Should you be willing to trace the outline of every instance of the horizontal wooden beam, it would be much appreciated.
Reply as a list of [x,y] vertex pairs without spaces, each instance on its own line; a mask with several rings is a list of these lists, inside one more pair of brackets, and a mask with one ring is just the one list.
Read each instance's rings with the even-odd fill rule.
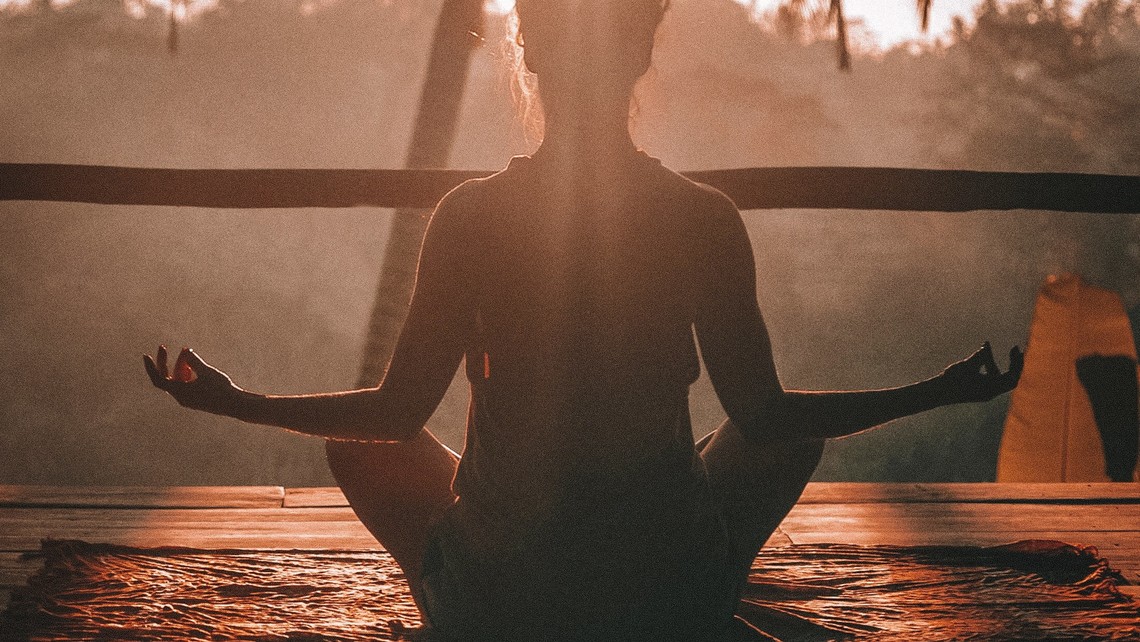
[[0,485],[0,513],[6,508],[74,507],[81,508],[123,509],[146,508],[280,508],[283,504],[285,489],[279,486],[70,486]]
[[[282,508],[331,509],[347,508],[349,504],[338,487],[222,486],[64,486],[0,485],[0,510],[45,508],[60,509],[278,509]],[[881,483],[859,482],[812,482],[807,485],[798,504],[838,504],[847,505],[870,504],[1098,504],[1103,505],[1140,504],[1140,484],[1116,483]]]
[[[465,180],[489,175],[491,171],[449,170],[242,169],[168,169],[81,165],[0,163],[0,200],[75,202],[105,204],[251,209],[256,208],[432,207],[446,192]],[[1140,177],[1096,174],[991,172],[974,171],[856,167],[772,167],[684,172],[689,178],[712,185],[729,195],[742,210],[790,208],[957,212],[979,210],[1043,210],[1094,213],[1140,213]]]

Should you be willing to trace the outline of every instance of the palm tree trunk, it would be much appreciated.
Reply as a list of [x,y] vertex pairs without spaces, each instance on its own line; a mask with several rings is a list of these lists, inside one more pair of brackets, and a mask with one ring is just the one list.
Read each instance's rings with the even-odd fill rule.
[[[483,0],[444,0],[433,38],[432,48],[405,166],[409,169],[446,166],[455,135],[471,53],[479,42],[483,15]],[[419,251],[430,211],[421,209],[399,209],[394,213],[385,250],[358,381],[359,387],[374,386],[382,376],[403,324],[414,283]]]
[[831,0],[830,7],[830,12],[832,17],[836,23],[836,42],[837,48],[838,66],[841,71],[850,71],[851,65],[845,18],[841,0]]

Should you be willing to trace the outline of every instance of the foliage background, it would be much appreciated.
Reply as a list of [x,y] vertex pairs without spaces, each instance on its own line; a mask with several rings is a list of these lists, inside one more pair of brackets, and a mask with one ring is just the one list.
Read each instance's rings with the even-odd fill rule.
[[[0,216],[0,483],[105,484],[331,484],[319,440],[187,412],[149,388],[139,356],[161,342],[191,345],[252,390],[287,393],[342,389],[354,381],[390,214],[384,210],[237,211],[2,202]],[[987,2],[948,39],[931,47],[872,51],[855,37],[854,73],[836,72],[833,43],[802,35],[827,33],[817,25],[758,24],[749,10],[728,0],[676,0],[660,35],[654,70],[640,88],[635,138],[651,153],[677,169],[775,165],[856,165],[1140,173],[1140,33],[1135,2],[1094,2],[1079,16],[1043,1]],[[402,163],[439,1],[229,1],[181,25],[179,54],[165,53],[166,17],[157,10],[135,18],[112,0],[80,0],[63,8],[40,5],[0,16],[0,161],[88,163],[164,167],[399,167]],[[988,338],[1001,348],[1025,341],[1037,286],[1050,273],[1073,269],[1137,302],[1136,217],[980,212],[965,214],[775,211],[745,213],[757,258],[760,300],[772,333],[781,377],[789,388],[834,389],[892,386],[932,375]],[[946,408],[830,444],[816,479],[960,481],[992,479],[1007,399],[987,404]],[[513,113],[499,20],[489,18],[483,46],[473,63],[453,167],[493,168],[532,148]],[[458,381],[430,425],[447,443],[461,448],[466,391]],[[690,394],[698,433],[713,429],[724,415],[704,380]]]

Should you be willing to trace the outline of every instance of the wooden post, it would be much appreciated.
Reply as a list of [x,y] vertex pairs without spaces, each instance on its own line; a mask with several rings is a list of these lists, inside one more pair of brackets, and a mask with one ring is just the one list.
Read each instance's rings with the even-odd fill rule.
[[[471,53],[480,40],[483,14],[483,0],[444,0],[434,34],[431,53],[405,165],[410,169],[446,166],[455,135]],[[429,214],[429,210],[401,208],[394,213],[386,246],[357,384],[362,387],[377,385],[382,376],[404,322],[415,278],[419,252]]]

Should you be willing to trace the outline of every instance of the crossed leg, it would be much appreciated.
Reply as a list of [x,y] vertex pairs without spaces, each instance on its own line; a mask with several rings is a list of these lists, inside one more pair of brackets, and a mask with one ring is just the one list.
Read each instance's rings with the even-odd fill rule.
[[[432,528],[456,499],[450,488],[460,458],[425,429],[411,441],[392,443],[372,443],[329,441],[325,444],[330,469],[357,517],[398,563],[411,587],[419,586],[425,549]],[[734,551],[740,582],[745,580],[757,553],[797,501],[821,458],[823,440],[776,443],[756,443],[746,439],[737,427],[727,421],[697,445],[720,503]]]
[[451,485],[460,457],[441,443],[426,429],[409,441],[389,443],[374,443],[335,441],[326,441],[327,459],[333,475],[357,517],[400,566],[410,587],[417,588],[421,580],[423,559],[430,531],[455,500]]
[[746,439],[739,429],[728,420],[716,430],[698,442],[697,446],[707,469],[711,487],[721,505],[741,582],[745,581],[753,561],[760,549],[798,500],[820,460],[823,449],[823,440],[760,443]]

